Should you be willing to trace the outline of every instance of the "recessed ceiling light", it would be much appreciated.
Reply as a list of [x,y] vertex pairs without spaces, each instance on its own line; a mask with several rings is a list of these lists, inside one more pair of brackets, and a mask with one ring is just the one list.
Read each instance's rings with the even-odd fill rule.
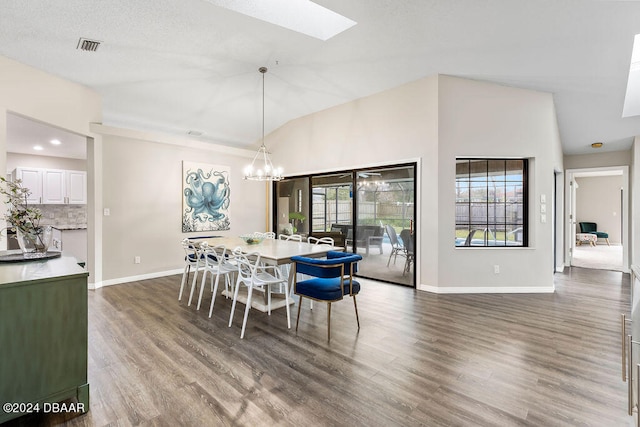
[[43,149],[43,147],[39,145],[37,145],[32,148],[37,151],[42,151]]
[[60,145],[61,143],[61,141],[57,139],[53,139],[49,142],[53,145]]
[[356,22],[322,6],[307,0],[207,0],[212,4],[273,24],[320,39],[325,41],[357,24]]
[[595,142],[591,144],[591,147],[594,148],[600,148],[604,145],[603,144],[602,142]]

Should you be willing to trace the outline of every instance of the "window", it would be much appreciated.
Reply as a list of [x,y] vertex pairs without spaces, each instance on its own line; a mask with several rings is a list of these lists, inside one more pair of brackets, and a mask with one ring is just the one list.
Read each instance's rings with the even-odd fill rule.
[[456,159],[456,170],[455,245],[462,247],[468,246],[479,247],[527,247],[527,169],[528,163],[526,159]]

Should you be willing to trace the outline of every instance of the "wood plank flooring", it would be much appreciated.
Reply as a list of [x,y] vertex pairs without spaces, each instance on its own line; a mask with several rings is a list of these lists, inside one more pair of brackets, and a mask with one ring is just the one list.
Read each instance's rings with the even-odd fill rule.
[[[239,338],[244,306],[239,304],[232,328],[227,327],[231,303],[222,296],[217,297],[213,317],[208,319],[209,292],[199,312],[177,300],[180,275],[108,287],[89,293],[89,378],[92,410],[83,416],[31,416],[12,421],[11,426],[53,425],[88,426],[158,425],[163,426],[533,426],[632,426],[634,421],[626,414],[626,384],[621,381],[619,314],[629,312],[629,276],[618,272],[573,268],[556,275],[556,294],[435,295],[400,286],[365,281],[358,301],[361,329],[357,331],[352,301],[347,299],[332,306],[332,342],[326,342],[326,305],[317,303],[310,312],[308,300],[303,303],[299,332],[287,329],[285,311],[277,310],[270,316],[252,309],[244,340]],[[292,327],[295,323],[296,305],[292,309]]]

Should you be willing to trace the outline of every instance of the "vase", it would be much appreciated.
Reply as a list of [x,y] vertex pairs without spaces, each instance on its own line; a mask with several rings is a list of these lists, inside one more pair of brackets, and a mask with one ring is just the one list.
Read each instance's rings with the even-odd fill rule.
[[25,258],[40,258],[46,255],[52,239],[52,226],[45,226],[43,227],[38,227],[35,231],[35,233],[23,233],[20,229],[16,229],[16,238]]

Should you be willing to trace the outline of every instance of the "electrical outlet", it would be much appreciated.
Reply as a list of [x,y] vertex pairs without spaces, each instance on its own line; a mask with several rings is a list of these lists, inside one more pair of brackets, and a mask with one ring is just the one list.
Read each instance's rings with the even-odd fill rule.
[[498,265],[494,265],[494,274],[499,274],[500,272],[500,266]]
[[103,216],[110,216],[110,209],[108,208],[104,208],[103,214],[105,215]]
[[139,256],[135,256],[134,259],[134,263],[136,264],[140,264],[141,262],[141,257]]

